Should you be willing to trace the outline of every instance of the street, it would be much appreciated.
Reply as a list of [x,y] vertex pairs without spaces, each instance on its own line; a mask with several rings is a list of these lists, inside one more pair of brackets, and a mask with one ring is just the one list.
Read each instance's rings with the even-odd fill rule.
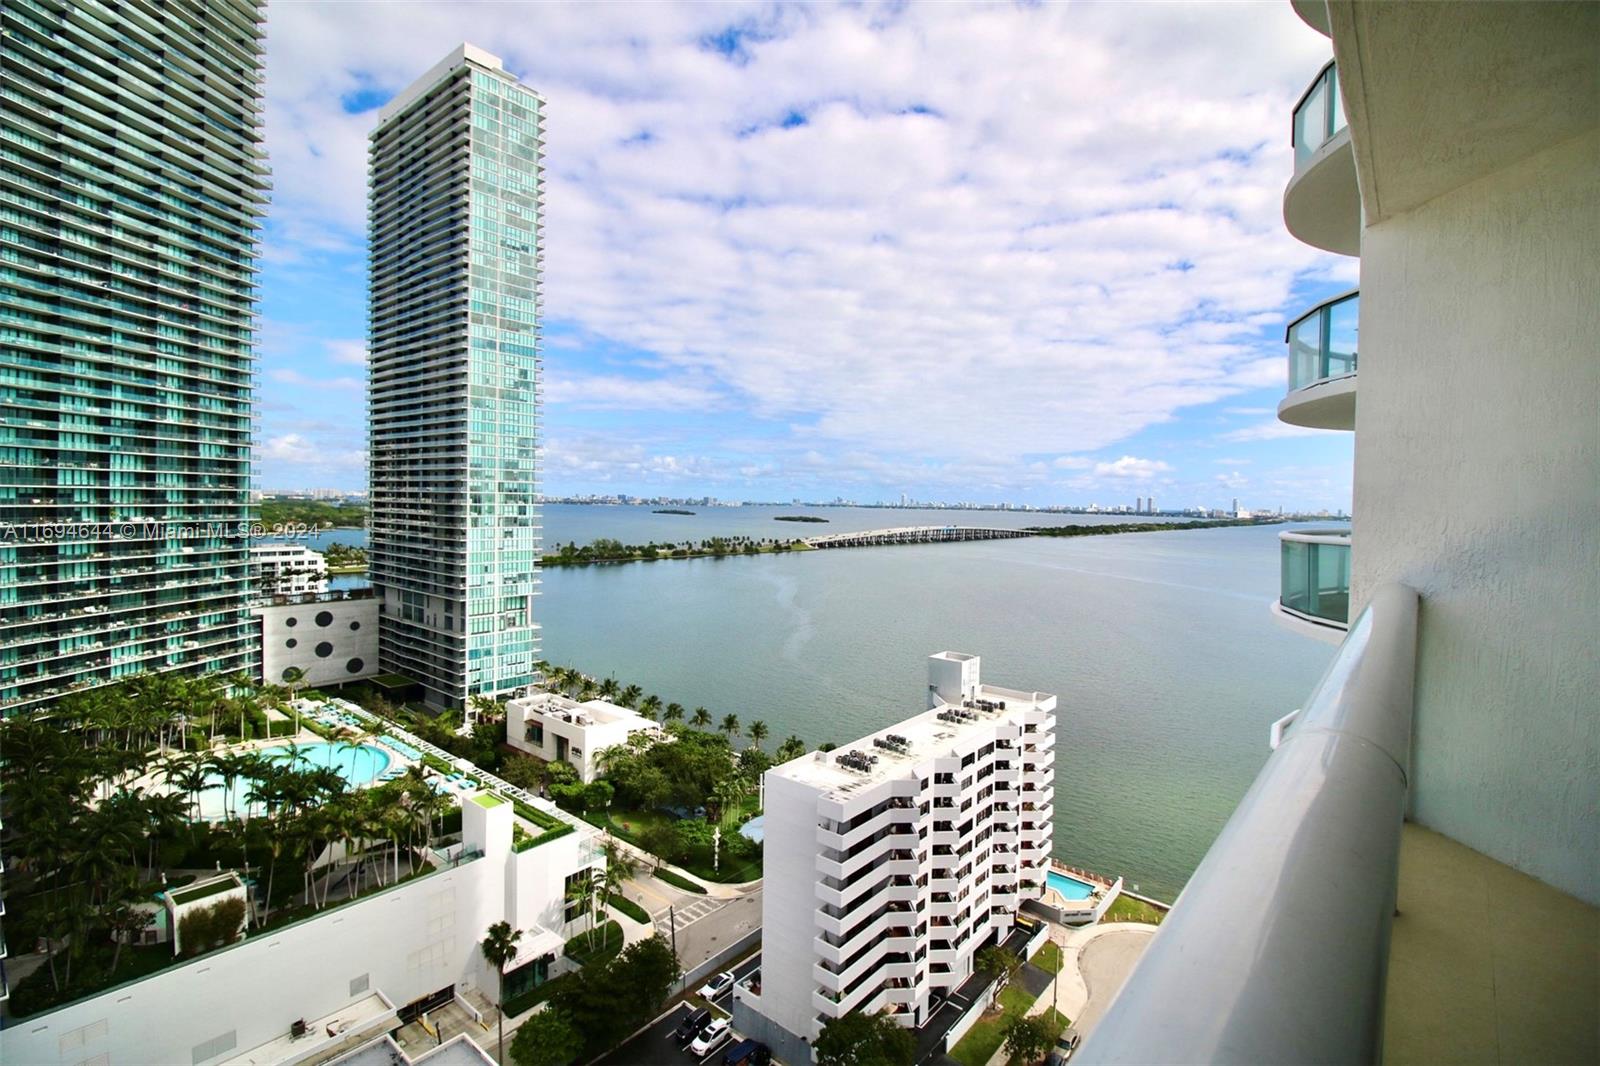
[[[600,1060],[597,1066],[713,1066],[721,1061],[721,1057],[736,1039],[732,1034],[702,1057],[697,1057],[678,1047],[672,1035],[684,1016],[704,1003],[691,991],[689,997],[646,1030]],[[758,953],[733,967],[737,979],[742,980],[759,967],[761,957]],[[723,1015],[731,1014],[732,985],[712,1003],[714,1011]]]

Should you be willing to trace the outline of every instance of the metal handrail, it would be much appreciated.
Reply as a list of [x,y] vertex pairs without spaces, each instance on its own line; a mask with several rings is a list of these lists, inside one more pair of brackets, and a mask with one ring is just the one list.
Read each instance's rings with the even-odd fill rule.
[[1377,590],[1303,710],[1238,806],[1111,1006],[1075,1058],[1077,1063],[1369,1063],[1381,1060],[1385,984],[1408,775],[1414,684],[1418,603],[1415,591],[1392,583]]

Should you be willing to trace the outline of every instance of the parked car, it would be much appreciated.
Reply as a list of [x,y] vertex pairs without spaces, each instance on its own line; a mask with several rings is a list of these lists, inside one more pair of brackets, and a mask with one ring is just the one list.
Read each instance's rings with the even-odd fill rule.
[[723,1056],[722,1061],[723,1066],[767,1066],[771,1061],[771,1050],[764,1044],[752,1039],[744,1039],[730,1048]]
[[699,989],[697,994],[708,1000],[713,1000],[724,993],[733,985],[735,978],[733,972],[722,972],[713,977]]
[[1064,1066],[1069,1060],[1079,1044],[1080,1040],[1080,1035],[1074,1028],[1068,1027],[1058,1037],[1056,1043],[1049,1056],[1047,1066]]
[[711,1020],[712,1016],[710,1010],[703,1008],[690,1010],[686,1016],[681,1020],[673,1035],[675,1041],[679,1047],[687,1046],[700,1033]]
[[730,1019],[718,1017],[711,1021],[688,1046],[689,1053],[697,1057],[703,1057],[729,1036]]

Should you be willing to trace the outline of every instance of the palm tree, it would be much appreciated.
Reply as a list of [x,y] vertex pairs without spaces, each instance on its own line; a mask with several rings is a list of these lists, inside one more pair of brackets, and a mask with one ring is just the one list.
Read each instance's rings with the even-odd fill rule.
[[685,709],[682,705],[675,702],[670,702],[666,706],[662,719],[663,723],[678,720],[682,720],[685,716]]
[[651,694],[644,697],[640,703],[638,709],[641,714],[648,718],[655,719],[662,708],[662,699],[657,695]]
[[496,968],[499,986],[497,1003],[498,1027],[499,1061],[504,1062],[503,1024],[504,1012],[504,975],[506,965],[516,958],[516,945],[522,935],[522,931],[513,928],[508,922],[501,921],[492,924],[480,946],[483,955],[487,962]]
[[167,782],[174,785],[190,796],[191,817],[196,820],[200,819],[198,795],[208,786],[209,779],[204,759],[197,754],[192,756],[185,754],[170,758],[162,770]]
[[642,694],[642,688],[636,684],[628,684],[617,696],[617,703],[624,707],[635,708]]
[[738,716],[730,713],[724,716],[720,725],[719,729],[727,734],[730,739],[741,731]]
[[712,718],[709,711],[704,706],[698,706],[694,710],[690,719],[690,723],[697,729],[703,729],[709,726],[712,722]]
[[796,735],[789,735],[779,746],[775,755],[776,762],[783,763],[802,756],[806,753],[806,747],[803,741]]
[[295,732],[298,736],[300,729],[300,712],[298,707],[295,703],[295,695],[298,688],[304,684],[306,675],[303,669],[296,667],[288,667],[283,673],[283,679],[289,693],[289,700],[294,709]]
[[614,677],[608,677],[598,685],[598,693],[603,698],[609,700],[617,696],[619,692],[619,685]]
[[768,735],[768,728],[763,720],[753,720],[748,726],[748,734],[753,746],[759,750],[762,742]]

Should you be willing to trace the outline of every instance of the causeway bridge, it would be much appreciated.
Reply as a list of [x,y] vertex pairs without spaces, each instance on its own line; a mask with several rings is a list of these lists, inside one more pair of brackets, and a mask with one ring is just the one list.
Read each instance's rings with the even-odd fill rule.
[[1036,535],[1028,530],[956,526],[917,526],[833,534],[804,539],[809,547],[820,549],[880,546],[885,545],[1023,538]]

